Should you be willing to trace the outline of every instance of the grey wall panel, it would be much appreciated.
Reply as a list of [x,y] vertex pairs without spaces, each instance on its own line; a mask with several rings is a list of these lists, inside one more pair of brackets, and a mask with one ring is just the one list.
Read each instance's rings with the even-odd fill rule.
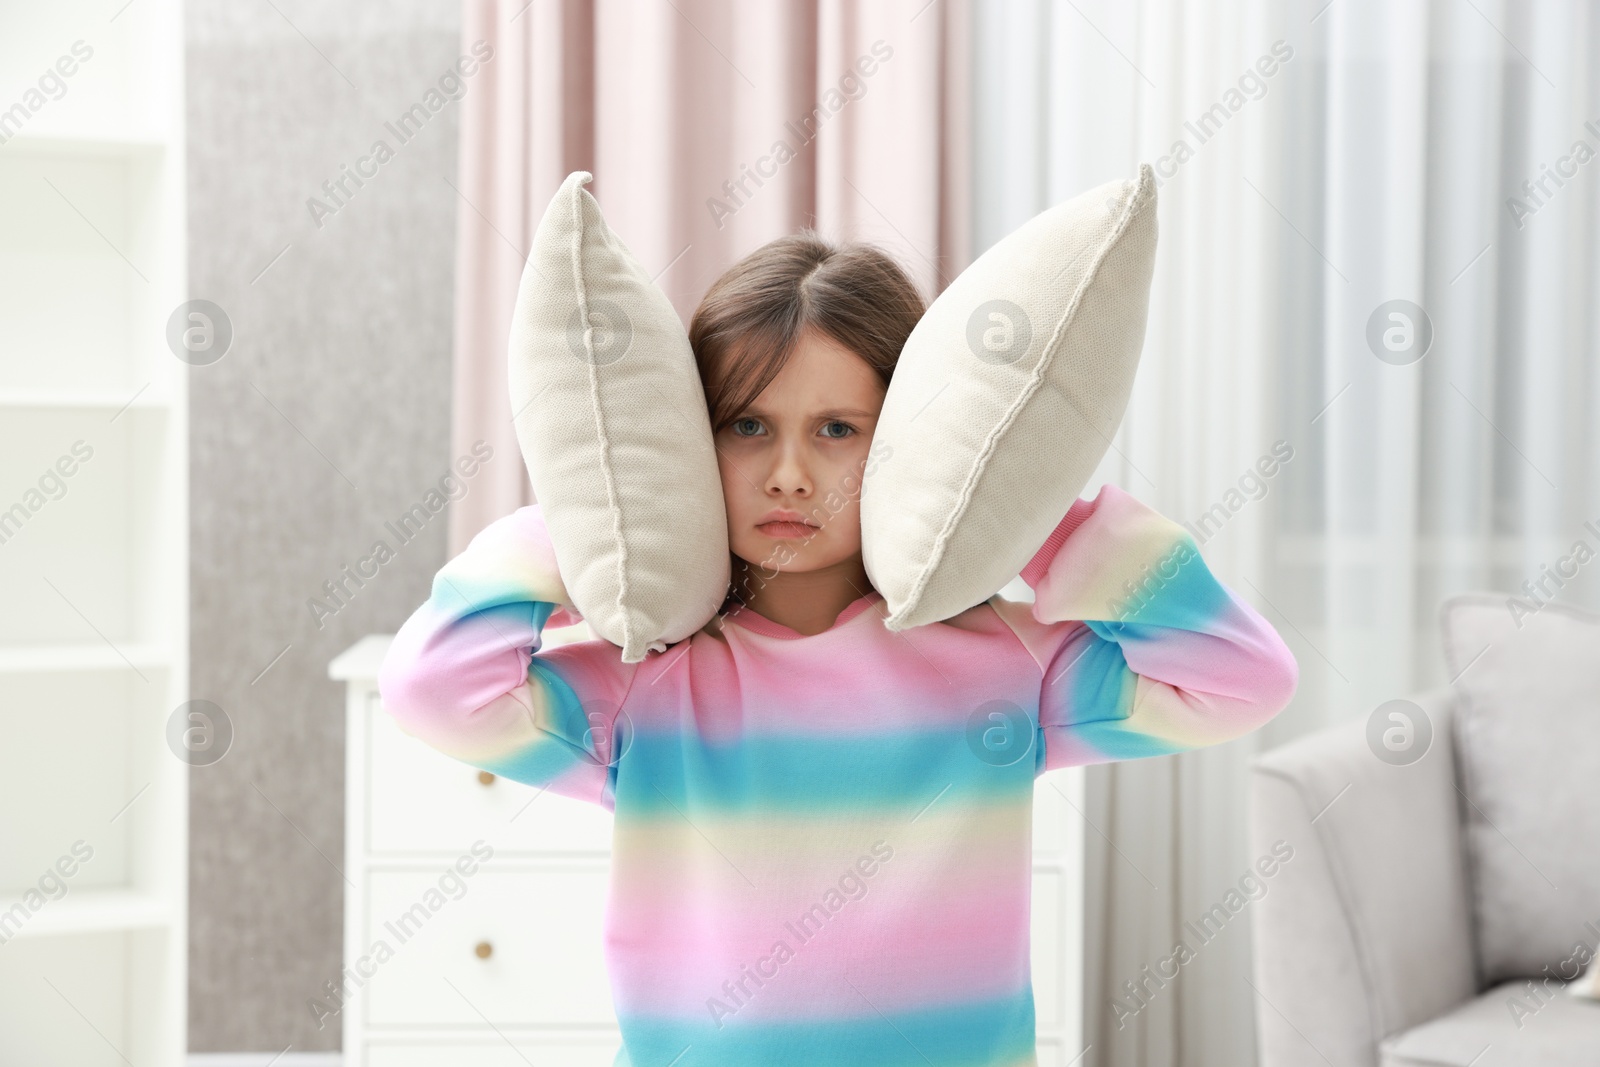
[[[423,99],[460,52],[458,4],[439,2],[273,0],[273,4],[191,0],[187,6],[188,210],[191,296],[215,300],[231,317],[235,341],[220,362],[191,370],[192,695],[221,705],[236,735],[226,758],[191,775],[190,1047],[195,1052],[338,1048],[337,1017],[319,1027],[310,1003],[341,967],[344,753],[342,689],[325,678],[328,659],[367,632],[392,631],[427,594],[429,579],[444,558],[445,516],[442,512],[404,543],[385,525],[422,500],[448,466],[457,103],[448,102],[403,145],[383,124]],[[340,206],[321,187],[358,162],[381,138],[395,153]],[[383,540],[394,553],[372,577],[335,601],[323,589]],[[313,196],[335,209],[316,224],[306,202]]]

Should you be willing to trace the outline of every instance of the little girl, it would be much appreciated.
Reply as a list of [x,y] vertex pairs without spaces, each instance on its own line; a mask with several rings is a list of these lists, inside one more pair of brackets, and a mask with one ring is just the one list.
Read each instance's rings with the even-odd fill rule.
[[862,563],[858,496],[878,413],[900,350],[925,308],[912,282],[888,256],[866,244],[838,247],[807,231],[766,244],[716,281],[692,319],[690,338],[708,400],[725,500],[734,579],[722,612],[692,637],[630,665],[603,639],[541,650],[541,628],[575,621],[537,503],[491,524],[435,576],[431,596],[401,628],[379,673],[383,704],[406,731],[458,759],[508,778],[601,805],[615,814],[605,948],[623,1045],[615,1064],[636,1067],[1029,1067],[1036,1063],[1029,946],[1032,785],[1048,769],[1187,751],[1247,734],[1285,707],[1297,684],[1297,663],[1273,628],[1211,575],[1188,532],[1113,485],[1073,504],[1021,573],[1036,601],[988,600],[942,622],[891,633]]

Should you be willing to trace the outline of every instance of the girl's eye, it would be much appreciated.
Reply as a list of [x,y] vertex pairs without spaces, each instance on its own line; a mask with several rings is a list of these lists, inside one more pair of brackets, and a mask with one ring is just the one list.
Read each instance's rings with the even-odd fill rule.
[[855,432],[854,428],[845,423],[836,420],[825,425],[825,429],[832,427],[838,427],[845,431],[837,434],[827,433],[823,435],[836,439],[844,438]]
[[[754,436],[760,427],[759,420],[749,417],[737,419],[733,424],[732,423],[735,434],[741,436]],[[747,431],[741,428],[748,425],[757,428]]]

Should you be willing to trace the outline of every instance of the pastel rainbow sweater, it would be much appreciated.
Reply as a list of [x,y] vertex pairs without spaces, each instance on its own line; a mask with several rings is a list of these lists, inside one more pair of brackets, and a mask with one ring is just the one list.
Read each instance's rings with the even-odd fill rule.
[[537,504],[492,523],[435,576],[431,596],[401,628],[379,673],[383,704],[407,732],[472,766],[611,809],[615,817],[605,950],[623,1045],[615,1063],[635,1067],[1021,1067],[1037,1063],[1029,952],[1032,793],[1036,776],[1053,768],[1175,753],[1228,740],[1253,730],[1285,706],[1297,685],[1297,663],[1273,628],[1213,577],[1187,531],[1112,485],[1073,506],[1022,573],[1035,603],[991,599],[941,623],[890,633],[875,591],[846,606],[829,630],[806,637],[740,606],[680,643],[625,665],[616,646],[598,639],[541,651],[541,628],[574,621]]

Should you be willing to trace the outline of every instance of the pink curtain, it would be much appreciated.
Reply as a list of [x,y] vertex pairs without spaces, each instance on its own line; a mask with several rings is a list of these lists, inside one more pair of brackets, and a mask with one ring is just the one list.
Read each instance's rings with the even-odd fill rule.
[[969,262],[970,7],[961,0],[465,0],[463,52],[481,40],[494,48],[462,98],[454,343],[453,456],[467,455],[483,439],[496,453],[452,506],[449,550],[453,554],[489,522],[533,500],[512,426],[504,360],[516,288],[534,229],[557,186],[575,169],[594,173],[590,186],[610,225],[670,297],[686,325],[710,282],[737,259],[774,238],[810,225],[834,239],[871,241],[899,259],[931,300]]

